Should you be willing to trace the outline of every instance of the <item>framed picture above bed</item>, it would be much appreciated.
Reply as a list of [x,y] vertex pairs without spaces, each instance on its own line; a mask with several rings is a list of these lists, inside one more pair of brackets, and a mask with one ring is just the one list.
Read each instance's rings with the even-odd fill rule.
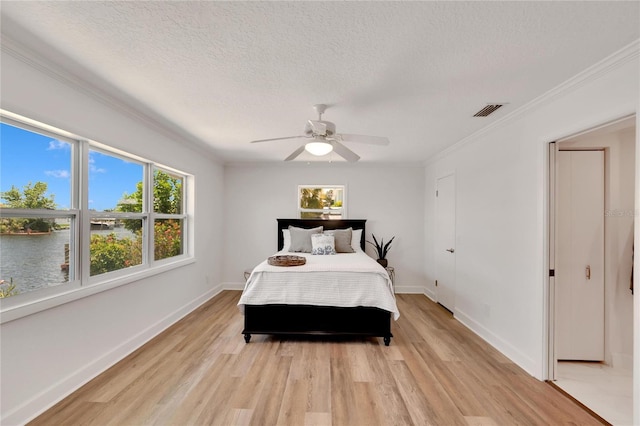
[[300,219],[309,219],[338,220],[346,218],[346,189],[345,185],[298,185],[297,196],[297,217]]

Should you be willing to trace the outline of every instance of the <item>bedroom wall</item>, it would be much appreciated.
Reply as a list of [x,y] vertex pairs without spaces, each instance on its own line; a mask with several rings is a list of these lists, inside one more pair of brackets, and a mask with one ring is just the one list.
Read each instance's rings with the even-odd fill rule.
[[[347,218],[367,220],[367,240],[372,232],[386,240],[396,236],[388,256],[390,266],[396,267],[396,291],[424,293],[423,253],[424,175],[422,165],[378,165],[334,163],[288,164],[280,163],[272,165],[246,164],[229,165],[225,167],[225,194],[223,203],[225,211],[224,264],[223,278],[225,287],[242,289],[244,285],[243,271],[256,265],[277,251],[276,219],[297,217],[297,186],[301,184],[333,184],[346,185]],[[372,247],[368,245],[367,252],[374,257]]]
[[6,425],[21,424],[32,418],[126,355],[208,299],[220,290],[222,251],[222,208],[216,201],[223,192],[223,167],[205,152],[196,151],[167,131],[142,122],[125,109],[121,109],[79,87],[28,58],[19,58],[3,49],[1,60],[2,108],[182,170],[195,176],[195,247],[196,261],[181,268],[130,283],[0,325],[1,345],[1,424]]
[[[547,276],[548,267],[545,240],[547,221],[547,143],[636,112],[638,105],[638,43],[634,43],[586,72],[577,76],[508,117],[459,143],[427,163],[425,173],[425,234],[432,235],[435,228],[435,179],[454,171],[456,176],[456,305],[454,313],[457,318],[538,379],[546,378]],[[425,252],[428,293],[433,294],[436,275],[432,243],[426,240]],[[640,231],[636,214],[635,236]],[[636,357],[635,371],[640,368]]]

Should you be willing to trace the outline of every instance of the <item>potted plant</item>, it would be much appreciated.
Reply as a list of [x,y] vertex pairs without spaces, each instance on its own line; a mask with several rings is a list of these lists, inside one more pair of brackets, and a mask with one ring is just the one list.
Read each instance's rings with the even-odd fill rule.
[[367,244],[368,243],[374,246],[378,255],[377,262],[382,266],[386,268],[388,266],[388,262],[386,256],[390,248],[390,246],[395,236],[390,239],[385,245],[384,240],[385,239],[381,239],[379,243],[374,234],[371,235],[375,243],[367,240]]

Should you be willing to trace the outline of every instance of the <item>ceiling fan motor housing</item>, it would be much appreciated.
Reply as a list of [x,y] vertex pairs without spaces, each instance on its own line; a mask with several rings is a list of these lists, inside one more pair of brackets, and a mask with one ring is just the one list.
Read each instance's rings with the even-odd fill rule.
[[335,124],[331,122],[318,120],[311,120],[306,123],[305,128],[305,136],[311,137],[314,136],[324,136],[329,137],[335,135]]

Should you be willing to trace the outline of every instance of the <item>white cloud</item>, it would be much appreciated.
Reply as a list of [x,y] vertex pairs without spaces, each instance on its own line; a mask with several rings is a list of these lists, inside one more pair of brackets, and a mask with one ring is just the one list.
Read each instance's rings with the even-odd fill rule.
[[67,170],[48,170],[44,172],[46,176],[51,176],[55,178],[69,178],[71,173]]
[[95,173],[106,173],[107,170],[103,168],[98,168],[100,167],[95,166],[95,161],[90,152],[89,159],[89,168],[90,172]]
[[69,143],[54,139],[54,140],[49,141],[49,146],[48,146],[47,150],[66,150],[70,149],[70,145]]

